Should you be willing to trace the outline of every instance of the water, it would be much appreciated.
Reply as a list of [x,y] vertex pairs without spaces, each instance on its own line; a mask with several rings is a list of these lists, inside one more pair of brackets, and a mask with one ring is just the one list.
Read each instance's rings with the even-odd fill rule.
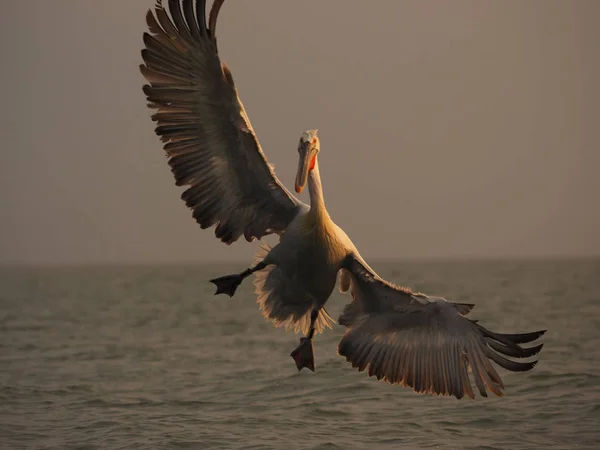
[[[298,336],[272,327],[258,312],[250,283],[245,282],[234,298],[212,296],[213,288],[205,280],[242,269],[244,265],[56,268],[0,268],[0,448],[97,449],[164,449],[177,448],[212,449],[477,449],[600,448],[600,261],[532,262],[457,262],[372,264],[382,276],[421,291],[477,304],[472,315],[493,330],[512,333],[548,328],[540,362],[532,372],[515,374],[499,369],[507,387],[505,397],[472,400],[422,396],[402,387],[387,385],[354,370],[335,351],[343,330],[340,326],[317,337],[315,344],[317,372],[297,372],[289,353],[297,346]],[[335,319],[349,298],[335,292],[327,307]]]

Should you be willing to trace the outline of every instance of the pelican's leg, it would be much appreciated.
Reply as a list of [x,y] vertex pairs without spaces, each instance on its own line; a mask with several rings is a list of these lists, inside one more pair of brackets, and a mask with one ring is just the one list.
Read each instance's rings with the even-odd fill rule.
[[259,270],[263,269],[268,265],[263,262],[261,262],[251,268],[249,268],[242,272],[238,274],[234,274],[225,276],[210,280],[210,281],[216,285],[217,289],[215,295],[223,293],[228,295],[231,297],[234,295],[237,288],[246,277]]
[[311,312],[311,321],[308,336],[300,338],[300,344],[290,355],[295,361],[299,372],[304,366],[314,372],[315,370],[313,341],[312,341],[315,331],[315,323],[318,317],[321,307],[314,308]]

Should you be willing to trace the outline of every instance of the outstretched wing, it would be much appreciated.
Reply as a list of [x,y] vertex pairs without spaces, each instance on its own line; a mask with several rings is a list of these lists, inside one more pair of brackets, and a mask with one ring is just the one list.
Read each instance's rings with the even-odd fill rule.
[[268,164],[237,93],[231,73],[219,58],[214,33],[218,12],[223,0],[215,0],[210,15],[210,28],[206,27],[205,0],[197,0],[195,9],[193,0],[168,0],[169,15],[158,0],[154,12],[148,10],[147,21],[150,33],[144,33],[145,49],[141,52],[145,63],[139,68],[150,84],[143,87],[150,107],[158,110],[152,117],[157,123],[156,132],[161,138],[178,186],[188,186],[181,196],[203,229],[216,225],[215,235],[229,245],[243,234],[248,241],[272,233],[282,233],[303,204],[283,187]]
[[455,396],[460,399],[465,395],[474,398],[469,370],[480,394],[487,397],[486,389],[499,396],[503,395],[504,384],[490,361],[510,371],[527,371],[533,368],[537,362],[516,362],[504,357],[524,358],[537,354],[544,344],[524,349],[519,344],[533,341],[544,334],[546,330],[524,334],[497,334],[464,317],[474,305],[449,302],[442,298],[429,297],[394,285],[382,279],[369,268],[359,256],[350,256],[343,267],[350,273],[353,301],[346,306],[339,320],[340,324],[349,328],[338,345],[338,352],[360,371],[367,369],[370,376],[413,388],[416,392]]

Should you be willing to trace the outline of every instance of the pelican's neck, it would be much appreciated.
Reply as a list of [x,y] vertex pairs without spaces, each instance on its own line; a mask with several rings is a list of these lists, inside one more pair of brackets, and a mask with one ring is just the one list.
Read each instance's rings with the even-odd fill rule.
[[310,213],[318,219],[325,220],[329,218],[329,216],[324,203],[323,192],[319,169],[318,159],[317,158],[313,169],[309,171],[307,185],[308,183],[309,192],[311,203]]

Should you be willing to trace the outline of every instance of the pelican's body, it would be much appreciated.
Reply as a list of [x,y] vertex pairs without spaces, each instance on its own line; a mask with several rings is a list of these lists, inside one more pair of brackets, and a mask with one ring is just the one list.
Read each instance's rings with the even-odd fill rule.
[[211,280],[217,287],[217,292],[233,296],[244,279],[253,274],[258,303],[264,316],[278,326],[305,333],[297,349],[291,353],[299,371],[305,366],[314,371],[313,337],[332,325],[333,320],[324,308],[340,274],[340,291],[351,291],[352,300],[344,309],[338,322],[348,329],[338,345],[338,352],[357,368],[386,381],[412,387],[417,392],[474,397],[469,372],[480,394],[487,397],[487,390],[501,396],[504,386],[491,361],[510,371],[526,371],[535,367],[536,361],[520,362],[505,358],[527,358],[539,352],[543,344],[526,348],[519,345],[539,338],[545,331],[519,334],[494,333],[465,317],[474,305],[450,302],[440,297],[429,297],[385,281],[370,268],[346,234],[333,222],[326,209],[318,162],[320,142],[315,129],[302,133],[298,146],[299,160],[294,190],[299,193],[308,185],[310,205],[304,204],[281,184],[268,164],[236,90],[232,74],[219,58],[215,34],[218,13],[225,0],[214,0],[207,25],[204,0],[169,0],[169,15],[158,0],[154,13],[149,12],[147,18],[150,34],[145,33],[142,72],[150,84],[143,87],[151,107],[155,109],[156,133],[161,136],[177,185],[188,187],[181,196],[202,228],[216,226],[215,235],[225,243],[231,244],[243,236],[249,241],[274,233],[280,235],[279,243],[272,248],[262,246],[254,266],[238,273]]
[[[346,258],[356,250],[352,242],[340,227],[333,222],[325,208],[317,161],[307,177],[312,207],[301,208],[282,235],[278,244],[260,258],[266,266],[264,273],[257,272],[255,281],[256,291],[261,309],[267,318],[271,319],[278,325],[283,324],[298,331],[310,332],[310,314],[314,311],[322,311],[316,320],[316,331],[320,332],[326,327],[331,327],[333,321],[323,308],[335,286],[338,275]],[[316,139],[316,132],[312,131],[312,139]]]

